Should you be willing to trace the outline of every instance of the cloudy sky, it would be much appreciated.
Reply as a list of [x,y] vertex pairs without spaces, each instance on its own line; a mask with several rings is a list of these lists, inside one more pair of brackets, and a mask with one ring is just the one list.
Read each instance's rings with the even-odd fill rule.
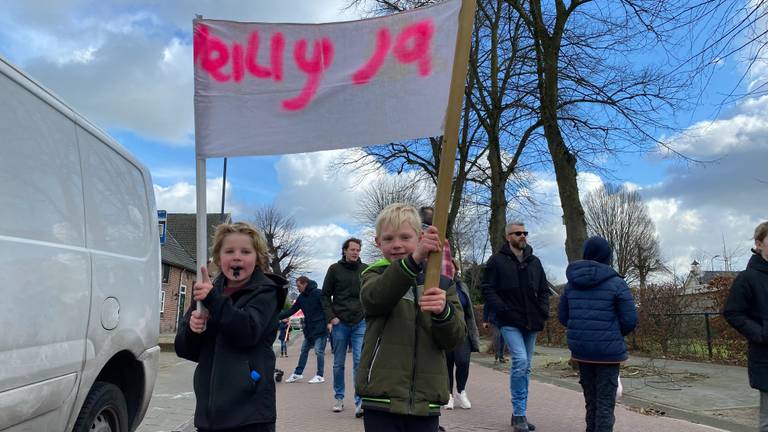
[[[194,147],[191,23],[196,13],[208,18],[272,22],[322,22],[353,19],[362,15],[362,11],[344,9],[347,0],[175,1],[123,0],[119,1],[65,0],[53,2],[36,0],[4,2],[0,14],[0,54],[57,94],[73,108],[110,133],[152,171],[158,208],[174,212],[195,212]],[[712,162],[700,164],[671,161],[662,154],[628,156],[611,163],[614,177],[606,180],[588,170],[580,173],[582,194],[599,186],[605,181],[627,183],[641,190],[656,224],[664,256],[682,274],[694,258],[717,269],[723,267],[723,261],[714,255],[733,255],[733,268],[744,268],[753,227],[768,217],[768,98],[743,100],[722,109],[698,110],[683,127],[685,132],[665,140],[692,159]],[[294,216],[308,238],[313,262],[310,276],[321,280],[328,265],[338,258],[341,241],[350,235],[362,235],[365,227],[358,226],[352,217],[359,194],[365,184],[375,180],[329,168],[341,155],[342,151],[230,159],[228,169],[226,209],[238,219],[248,219],[258,205],[273,202]],[[531,242],[553,279],[564,282],[565,256],[563,250],[564,236],[554,178],[548,172],[538,172],[533,187],[548,204],[530,225]],[[219,212],[223,166],[219,158],[208,161],[208,210]],[[743,66],[734,58],[719,65],[726,70],[740,71]]]

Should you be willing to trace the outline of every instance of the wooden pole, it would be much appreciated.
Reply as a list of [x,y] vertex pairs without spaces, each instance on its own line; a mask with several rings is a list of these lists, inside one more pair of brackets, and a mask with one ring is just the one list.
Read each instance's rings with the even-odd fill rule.
[[[439,231],[441,239],[445,244],[445,237],[447,222],[458,139],[461,111],[465,90],[465,86],[476,6],[476,0],[463,0],[459,18],[459,22],[448,105],[445,118],[446,123],[443,138],[440,160],[436,198],[433,217],[433,224]],[[425,288],[439,286],[442,258],[443,252],[430,252],[425,279]]]

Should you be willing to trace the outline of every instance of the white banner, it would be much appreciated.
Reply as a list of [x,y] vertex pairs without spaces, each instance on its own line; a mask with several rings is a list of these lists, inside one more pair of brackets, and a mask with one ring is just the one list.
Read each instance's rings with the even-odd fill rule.
[[448,0],[435,5],[384,17],[348,22],[315,25],[247,23],[201,19],[194,21],[195,130],[197,157],[202,158],[251,155],[283,154],[373,145],[417,138],[442,135],[449,91],[461,0]]

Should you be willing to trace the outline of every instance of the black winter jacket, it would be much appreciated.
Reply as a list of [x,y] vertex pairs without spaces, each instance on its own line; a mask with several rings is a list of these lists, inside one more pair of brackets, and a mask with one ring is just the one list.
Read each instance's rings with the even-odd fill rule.
[[768,393],[768,263],[761,255],[755,254],[751,258],[745,271],[741,272],[734,281],[723,312],[728,323],[748,339],[748,373],[751,387]]
[[[496,313],[496,322],[499,327],[510,326],[529,331],[542,331],[549,314],[549,301],[550,293],[546,277],[540,260],[532,254],[532,248],[528,245],[524,250],[523,258],[521,263],[514,255],[508,243],[505,243],[498,252],[491,256],[486,265],[481,284],[482,292],[486,302],[486,306]],[[527,274],[527,284],[521,284],[519,273]]]
[[[276,338],[279,311],[285,301],[287,293],[285,278],[255,270],[246,286],[233,293],[230,297],[223,295],[224,277],[220,275],[214,282],[214,287],[203,301],[210,314],[206,329],[202,334],[193,333],[189,327],[189,321],[194,305],[187,311],[175,339],[175,349],[178,356],[198,363],[194,375],[193,386],[196,397],[195,426],[200,429],[213,430],[230,429],[258,423],[274,423],[276,419],[275,383],[272,377],[275,366],[275,356],[272,346]],[[262,376],[257,382],[251,378],[252,370]]]
[[348,262],[343,259],[330,266],[325,277],[322,288],[322,301],[327,323],[337,316],[343,324],[354,325],[363,320],[363,311],[360,299],[361,274],[368,266],[360,261]]
[[303,332],[306,339],[310,341],[327,333],[325,317],[322,307],[321,300],[321,292],[317,287],[317,283],[313,280],[309,280],[306,289],[296,299],[293,305],[288,309],[279,313],[279,319],[283,319],[289,317],[294,314],[300,309],[304,312],[304,319]]

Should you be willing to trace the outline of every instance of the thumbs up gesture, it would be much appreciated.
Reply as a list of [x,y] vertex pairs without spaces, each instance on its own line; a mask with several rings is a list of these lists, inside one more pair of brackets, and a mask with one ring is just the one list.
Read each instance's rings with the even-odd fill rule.
[[201,301],[205,299],[213,287],[212,283],[209,276],[207,268],[203,265],[201,268],[201,274],[202,278],[201,282],[196,282],[193,286],[193,299],[196,301]]

